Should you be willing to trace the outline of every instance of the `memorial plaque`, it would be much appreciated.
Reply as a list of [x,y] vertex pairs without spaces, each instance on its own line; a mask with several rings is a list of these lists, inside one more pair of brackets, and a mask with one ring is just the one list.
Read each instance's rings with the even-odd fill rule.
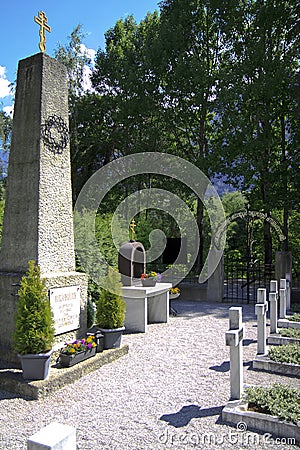
[[55,335],[56,335],[70,331],[80,328],[80,286],[69,286],[71,287],[54,288],[50,290],[50,303],[52,310],[54,318],[55,324]]

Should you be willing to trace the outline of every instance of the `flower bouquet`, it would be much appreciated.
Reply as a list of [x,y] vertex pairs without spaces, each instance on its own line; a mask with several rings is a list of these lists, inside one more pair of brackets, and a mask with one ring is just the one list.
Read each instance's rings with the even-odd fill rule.
[[95,336],[90,335],[86,338],[80,339],[75,341],[71,343],[66,343],[63,349],[60,354],[59,361],[62,367],[69,367],[74,365],[78,363],[95,355],[97,346],[95,340]]
[[170,300],[178,298],[180,295],[180,289],[177,287],[173,287],[169,289],[169,298]]

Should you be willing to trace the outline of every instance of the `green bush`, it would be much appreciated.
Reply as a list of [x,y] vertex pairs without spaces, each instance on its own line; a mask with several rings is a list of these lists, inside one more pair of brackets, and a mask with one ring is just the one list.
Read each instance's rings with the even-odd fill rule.
[[121,292],[122,286],[120,280],[120,274],[114,270],[110,268],[109,271],[107,283],[107,289],[101,289],[99,300],[97,302],[97,312],[96,317],[98,326],[105,329],[110,329],[119,328],[124,325],[126,308],[126,304],[121,296]]
[[276,417],[280,420],[283,420],[297,424],[300,420],[300,394],[298,389],[277,383],[272,386],[267,388],[263,387],[251,387],[245,389],[245,399],[248,403],[248,409],[263,413],[272,415]]
[[54,341],[54,323],[49,300],[45,284],[45,280],[41,280],[40,267],[35,265],[34,261],[29,261],[28,271],[21,281],[21,285],[18,294],[19,298],[17,307],[16,324],[15,332],[13,337],[15,350],[21,355],[28,354],[32,354],[45,353],[51,349]]
[[275,346],[270,347],[269,352],[269,356],[272,361],[283,363],[300,364],[300,346],[297,344],[287,344],[289,345]]
[[300,314],[298,313],[293,314],[292,316],[288,316],[288,320],[298,322],[300,322]]
[[298,338],[300,339],[300,329],[286,328],[282,329],[280,331],[281,336],[285,337]]

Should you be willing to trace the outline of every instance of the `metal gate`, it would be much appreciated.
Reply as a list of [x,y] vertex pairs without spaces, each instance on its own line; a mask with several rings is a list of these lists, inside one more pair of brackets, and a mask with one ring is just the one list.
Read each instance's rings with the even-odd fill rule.
[[267,265],[263,264],[258,260],[253,260],[255,261],[245,259],[237,260],[232,260],[225,256],[224,271],[224,295],[223,300],[229,302],[239,301],[239,303],[256,303],[257,297],[257,288],[269,288],[270,284],[270,280],[274,279],[275,273],[275,269],[274,265]]

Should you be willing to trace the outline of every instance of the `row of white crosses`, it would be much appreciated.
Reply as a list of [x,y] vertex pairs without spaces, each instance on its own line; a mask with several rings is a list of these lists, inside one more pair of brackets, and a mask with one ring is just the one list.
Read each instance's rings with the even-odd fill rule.
[[[278,320],[278,296],[277,281],[273,280],[270,284],[269,303],[270,301],[270,334],[278,333],[278,326],[277,328]],[[280,279],[279,300],[279,319],[286,319],[287,310],[290,310],[290,294],[291,296],[290,288],[290,284],[288,279]]]
[[[230,388],[231,400],[239,400],[243,393],[243,349],[242,349],[244,334],[244,325],[242,322],[242,307],[231,307],[229,310],[229,329],[225,335],[226,345],[230,347]],[[267,350],[266,327],[268,306],[267,297],[267,292],[265,288],[259,288],[257,292],[257,303],[255,306],[255,312],[257,316],[257,354],[266,354]],[[278,296],[277,281],[272,280],[270,284],[270,291],[269,295],[270,307],[270,333],[277,333],[278,308],[277,305]],[[280,304],[280,318],[285,318],[287,309],[290,309],[290,293],[287,288],[289,284],[286,279],[280,279],[280,286],[279,294]]]

